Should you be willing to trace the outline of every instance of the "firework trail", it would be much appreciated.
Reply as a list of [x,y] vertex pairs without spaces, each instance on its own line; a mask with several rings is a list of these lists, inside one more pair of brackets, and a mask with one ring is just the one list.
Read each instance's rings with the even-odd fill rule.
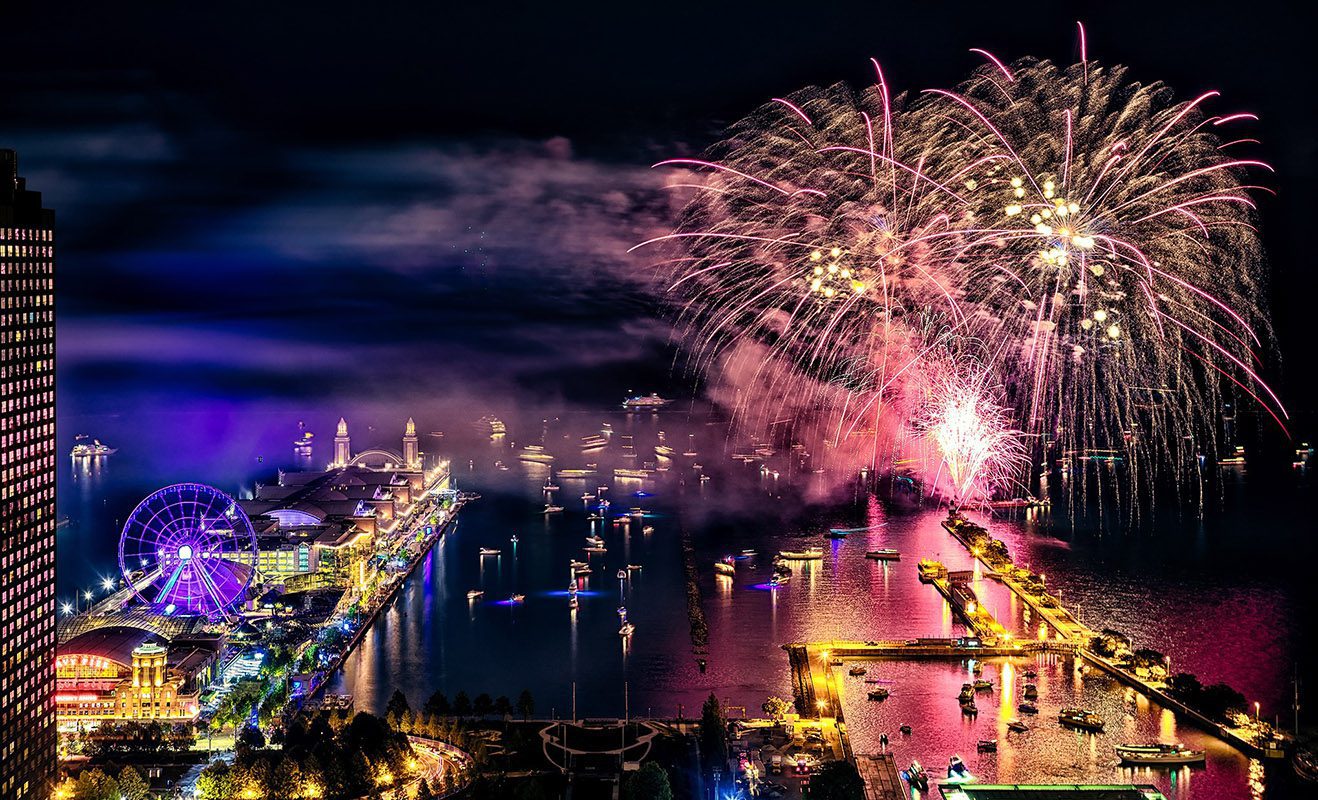
[[1252,115],[1211,116],[1205,109],[1216,93],[1184,101],[1162,84],[1133,84],[1122,67],[1107,68],[1087,60],[1067,68],[1028,58],[1008,65],[982,50],[988,62],[957,88],[893,97],[877,61],[875,85],[857,94],[844,85],[806,89],[767,104],[736,124],[706,158],[661,162],[687,171],[692,196],[674,233],[639,245],[669,245],[669,285],[698,370],[710,375],[734,367],[748,387],[735,401],[745,423],[789,413],[821,421],[835,447],[857,431],[874,439],[870,464],[903,452],[928,410],[918,388],[969,341],[994,344],[982,367],[950,370],[970,392],[999,385],[1011,425],[1034,438],[1037,456],[1078,458],[1101,450],[1127,460],[1131,479],[1156,479],[1162,471],[1197,481],[1196,455],[1215,456],[1217,417],[1225,389],[1246,394],[1284,426],[1285,409],[1258,373],[1268,322],[1260,305],[1262,260],[1249,175],[1269,169],[1264,163],[1232,154],[1254,140],[1225,141],[1219,133]]

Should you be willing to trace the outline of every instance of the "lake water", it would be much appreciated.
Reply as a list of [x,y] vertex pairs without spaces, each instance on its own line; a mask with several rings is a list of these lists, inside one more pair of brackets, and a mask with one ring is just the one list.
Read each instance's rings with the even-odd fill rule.
[[[907,502],[884,502],[846,481],[829,491],[819,476],[778,465],[779,478],[731,460],[723,426],[687,422],[685,415],[596,412],[546,422],[511,421],[508,440],[493,440],[474,434],[465,416],[445,426],[445,437],[423,436],[423,450],[450,458],[459,487],[481,493],[382,615],[330,690],[354,694],[358,708],[378,708],[399,687],[418,705],[434,690],[510,696],[530,688],[540,714],[571,715],[574,683],[578,716],[656,715],[696,714],[709,692],[754,715],[768,694],[791,697],[785,642],[831,639],[885,639],[955,635],[962,630],[935,589],[917,580],[916,561],[936,556],[954,568],[971,568],[971,558],[938,524],[945,512]],[[1021,563],[1034,566],[1091,627],[1114,627],[1170,655],[1174,668],[1232,684],[1287,724],[1295,663],[1307,663],[1313,626],[1300,612],[1309,577],[1297,564],[1312,563],[1313,549],[1300,511],[1311,479],[1283,472],[1278,480],[1231,479],[1220,507],[1186,519],[1158,516],[1132,531],[1113,533],[1044,514],[997,517],[988,523]],[[871,662],[869,675],[893,692],[884,703],[866,702],[862,678],[843,678],[845,716],[857,751],[876,750],[879,733],[888,732],[900,763],[917,758],[936,771],[958,752],[981,779],[1008,781],[1126,781],[1153,782],[1178,799],[1286,795],[1286,766],[1264,768],[1106,679],[1080,679],[1068,659],[1049,657],[1036,662],[991,660],[984,666],[997,691],[981,698],[978,719],[963,719],[955,697],[971,666],[955,662]],[[119,455],[62,476],[59,579],[62,598],[114,571],[116,528],[142,495],[176,480],[201,480],[239,494],[290,461],[298,413],[285,407],[253,414],[251,408],[154,415],[147,420],[100,415],[61,421],[121,447]],[[1116,765],[1114,742],[1175,739],[1210,750],[1206,769],[1133,773]],[[684,537],[693,546],[709,633],[707,669],[701,672],[689,641],[682,550]],[[661,429],[678,452],[692,439],[711,481],[701,483],[687,458],[677,458],[657,481],[613,480],[611,468],[651,462]],[[559,457],[556,468],[599,464],[601,479],[554,478],[562,514],[542,514],[547,467],[516,459],[521,444],[543,442]],[[824,560],[797,568],[790,582],[774,592],[765,587],[777,549],[824,545]],[[1039,670],[1040,712],[1024,735],[1006,733],[1026,666]],[[984,580],[976,586],[985,605],[1014,631],[1030,634],[1026,612],[999,584]],[[604,537],[609,552],[589,557],[595,572],[582,585],[579,611],[568,608],[569,566],[593,532]],[[1109,722],[1104,736],[1077,735],[1056,725],[1056,708],[1071,704],[1097,709]],[[613,443],[605,452],[583,456],[576,443],[606,422],[613,427]],[[582,493],[597,494],[601,485],[614,506],[601,522],[588,521]],[[354,443],[396,445],[391,424],[354,433]],[[312,428],[324,434],[315,461],[324,464],[334,414],[320,408]],[[714,560],[751,549],[731,579],[713,576]],[[829,526],[875,528],[840,542],[820,539]],[[644,524],[615,525],[609,517],[635,506],[646,509]],[[863,558],[874,547],[896,547],[903,560],[884,564]],[[618,636],[620,605],[637,631],[629,641]],[[975,741],[997,737],[999,753],[976,755]],[[634,436],[635,464],[618,452],[626,435]],[[614,574],[629,563],[643,566],[621,581]],[[478,556],[481,546],[502,549],[500,557]],[[903,721],[915,727],[911,738],[896,735]],[[506,602],[514,592],[527,595],[520,606]],[[466,591],[479,588],[486,595],[471,603]]]

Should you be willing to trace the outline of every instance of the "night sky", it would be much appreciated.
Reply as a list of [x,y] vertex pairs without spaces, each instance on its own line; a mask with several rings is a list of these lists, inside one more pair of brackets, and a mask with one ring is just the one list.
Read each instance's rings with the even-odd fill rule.
[[[234,3],[24,4],[7,12],[5,66],[0,72],[0,145],[19,149],[22,172],[59,214],[61,375],[65,401],[91,411],[123,381],[168,380],[202,393],[295,395],[317,385],[334,386],[348,369],[373,391],[402,383],[486,395],[518,390],[546,401],[677,384],[667,330],[642,292],[644,264],[624,253],[627,246],[666,226],[672,214],[649,165],[663,157],[700,152],[730,122],[767,100],[811,83],[868,82],[872,55],[901,90],[952,85],[982,61],[967,49],[981,46],[1008,60],[1029,54],[1069,62],[1078,57],[1074,5],[1039,3],[673,3],[576,5],[551,3]],[[1262,220],[1274,275],[1274,316],[1283,359],[1271,372],[1292,410],[1307,411],[1296,435],[1313,435],[1311,195],[1316,175],[1310,26],[1285,3],[1146,3],[1099,3],[1084,14],[1091,60],[1127,63],[1138,80],[1165,80],[1184,98],[1212,88],[1223,92],[1214,110],[1258,112],[1262,156],[1278,168]]]

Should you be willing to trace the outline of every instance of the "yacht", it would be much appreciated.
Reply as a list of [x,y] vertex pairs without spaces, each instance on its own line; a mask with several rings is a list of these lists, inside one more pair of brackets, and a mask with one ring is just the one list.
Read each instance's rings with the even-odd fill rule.
[[977,742],[977,752],[997,752],[997,739],[982,739]]
[[579,601],[575,593],[570,595],[568,604],[570,609],[575,610],[579,608]]
[[1103,718],[1094,712],[1088,710],[1072,708],[1064,708],[1059,712],[1058,719],[1061,724],[1096,732],[1102,732],[1105,724]]
[[550,504],[546,504],[542,513],[547,515],[557,513],[564,511],[564,507],[556,505]]
[[100,442],[96,439],[92,439],[88,442],[89,437],[85,435],[79,435],[75,438],[75,442],[70,455],[74,458],[92,458],[112,455],[117,452],[117,448],[112,448]]
[[1018,709],[1021,713],[1034,714],[1039,713],[1037,706],[1032,702],[1028,701],[1024,701],[1018,705]]
[[615,468],[613,472],[615,478],[621,478],[644,479],[651,478],[654,474],[654,470],[648,469],[622,468]]
[[622,404],[623,409],[636,411],[653,410],[657,410],[669,404],[671,401],[662,397],[652,392],[651,394],[643,396],[633,396],[625,399]]
[[821,560],[823,556],[822,549],[817,547],[811,547],[801,551],[785,550],[779,552],[779,557],[785,560]]
[[573,572],[574,576],[581,576],[593,574],[593,569],[589,566],[582,566],[573,568]]
[[628,571],[625,569],[619,569],[616,573],[615,577],[620,580],[625,580],[628,576]]
[[618,631],[619,635],[625,638],[632,636],[635,630],[635,626],[629,622],[624,622]]
[[947,570],[945,566],[939,562],[929,559],[921,559],[918,566],[919,577],[921,581],[928,582],[946,576]]
[[927,792],[929,787],[928,776],[924,769],[918,761],[913,760],[911,765],[902,773],[910,786],[922,792]]
[[542,463],[552,463],[554,460],[554,456],[546,451],[544,447],[540,445],[528,445],[519,453],[518,458],[523,461]]
[[867,691],[867,697],[869,701],[881,701],[887,699],[890,693],[888,689],[882,687],[878,687]]
[[655,530],[653,526],[643,526],[642,531],[643,534],[653,534]]
[[1007,729],[1010,731],[1019,733],[1028,731],[1029,727],[1024,723],[1018,719],[1013,719],[1007,723]]
[[1178,743],[1172,744],[1159,743],[1142,745],[1117,745],[1115,749],[1123,763],[1145,765],[1179,765],[1205,762],[1205,751],[1189,749]]
[[987,691],[991,692],[993,689],[993,685],[991,681],[984,679],[974,680],[973,687],[975,691]]
[[516,545],[519,541],[519,539],[515,533],[510,539],[510,543]]
[[603,554],[607,552],[606,548],[602,546],[589,546],[582,549],[589,553],[596,553]]
[[673,458],[676,454],[675,448],[667,445],[657,445],[653,448],[657,456],[663,458]]
[[497,556],[501,554],[501,550],[493,548],[480,547],[479,550],[479,556]]
[[866,558],[876,560],[893,561],[900,560],[900,552],[895,549],[887,548],[872,550],[866,552]]
[[968,769],[959,755],[953,755],[949,760],[948,770],[947,771],[949,779],[958,780],[965,780],[969,778],[970,774]]
[[496,417],[487,415],[479,419],[476,424],[477,428],[492,437],[503,436],[506,432],[506,427],[505,423]]
[[525,598],[525,594],[512,594],[509,599],[511,604],[520,604],[524,602]]
[[565,478],[582,478],[593,477],[598,474],[598,470],[593,468],[569,468],[558,470],[558,475],[560,479]]
[[604,546],[605,542],[603,538],[596,535],[586,536],[585,540],[589,545],[598,547],[600,546]]
[[714,570],[717,575],[731,576],[735,576],[735,566],[730,557],[714,563]]
[[560,490],[561,487],[559,485],[552,483],[552,478],[547,478],[545,484],[541,489],[546,493]]
[[864,676],[867,672],[867,668],[860,665],[854,665],[848,670],[848,674],[852,676]]
[[636,564],[628,564],[625,568],[629,571],[638,571],[642,570],[642,565]]
[[484,594],[484,590],[474,589],[468,591],[466,595],[469,600],[475,600],[481,598]]

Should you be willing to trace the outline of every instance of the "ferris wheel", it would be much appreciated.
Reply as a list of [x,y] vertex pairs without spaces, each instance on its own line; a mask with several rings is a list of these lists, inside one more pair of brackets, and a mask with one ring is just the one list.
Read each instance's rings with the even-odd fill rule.
[[244,600],[247,588],[256,572],[257,542],[250,520],[232,497],[213,487],[195,483],[181,483],[162,488],[141,501],[127,519],[119,540],[119,565],[126,584],[146,604],[160,613],[220,617]]

